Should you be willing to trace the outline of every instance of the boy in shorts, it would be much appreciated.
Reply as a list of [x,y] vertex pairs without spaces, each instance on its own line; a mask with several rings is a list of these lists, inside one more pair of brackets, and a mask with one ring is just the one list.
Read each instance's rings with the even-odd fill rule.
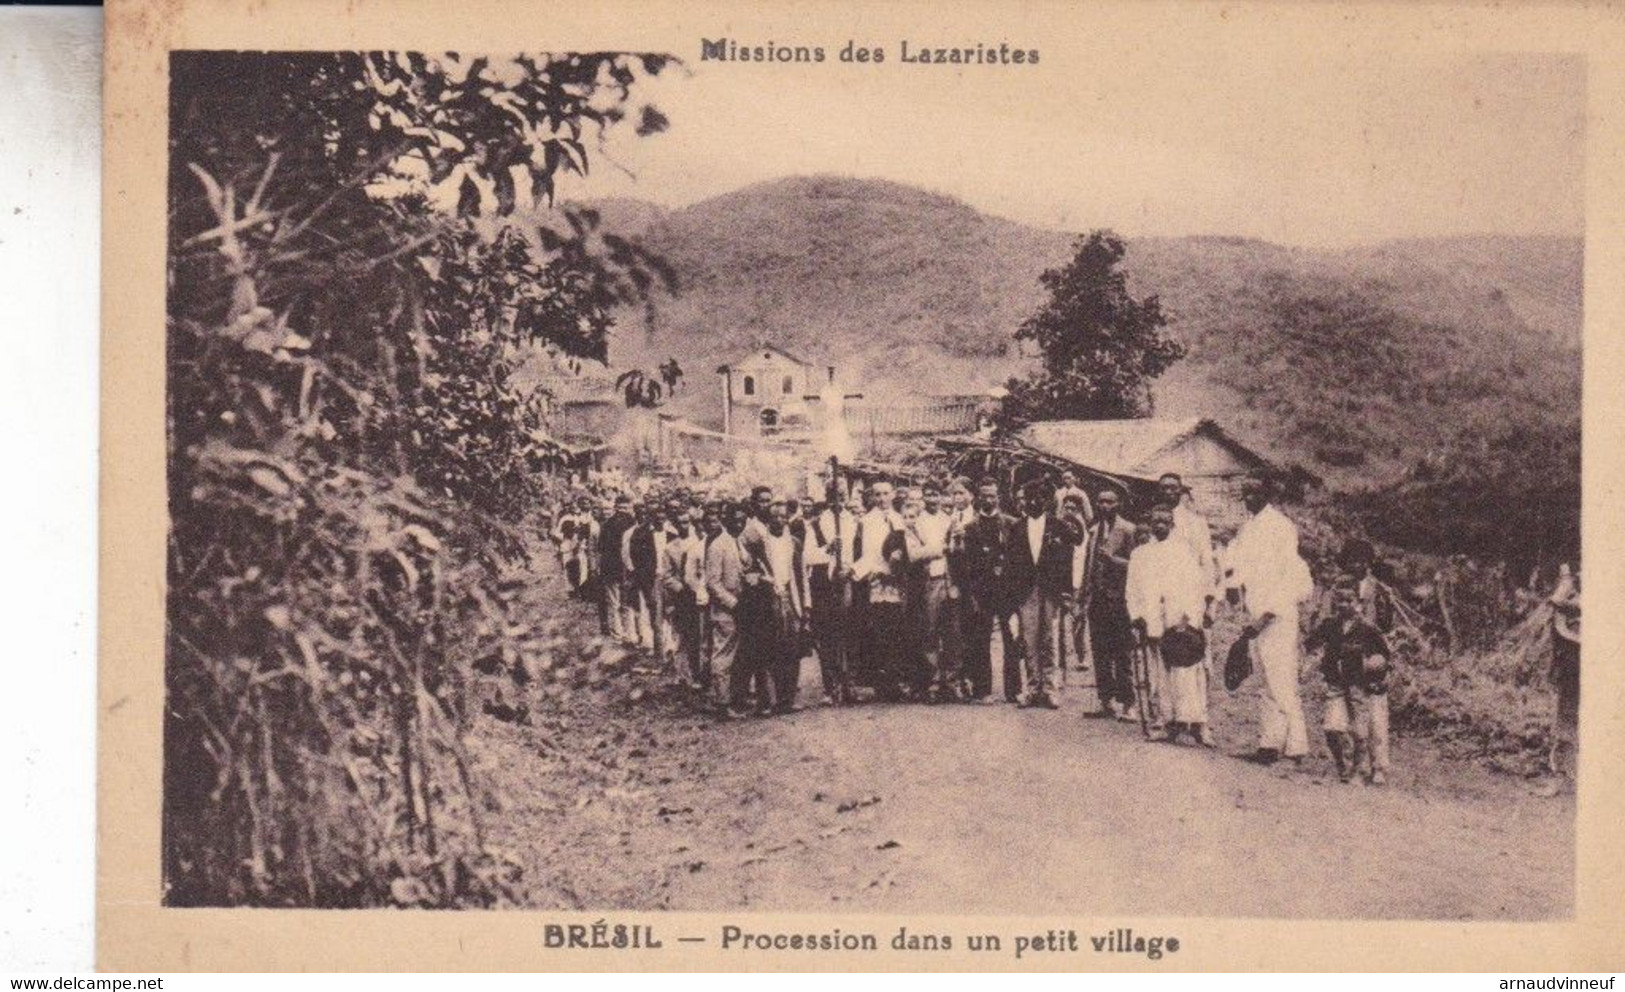
[[1387,679],[1390,666],[1390,650],[1381,632],[1362,615],[1358,577],[1345,573],[1336,580],[1333,592],[1333,613],[1312,630],[1305,642],[1306,651],[1322,650],[1321,672],[1326,682],[1326,702],[1323,725],[1340,780],[1346,783],[1363,770],[1370,785],[1384,785],[1389,769],[1389,713]]

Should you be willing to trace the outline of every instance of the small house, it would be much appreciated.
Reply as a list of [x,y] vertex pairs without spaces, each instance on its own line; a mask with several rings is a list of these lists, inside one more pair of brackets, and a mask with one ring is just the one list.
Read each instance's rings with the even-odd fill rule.
[[1087,490],[1110,484],[1126,492],[1131,505],[1143,510],[1155,500],[1157,479],[1166,472],[1177,472],[1190,490],[1195,507],[1222,533],[1232,533],[1246,516],[1240,498],[1243,480],[1254,471],[1274,471],[1270,462],[1207,418],[1036,422],[1020,432],[1009,442],[999,443],[970,439],[947,439],[938,443],[956,456],[956,470],[975,475],[997,475],[1010,491],[1035,478],[1056,478],[1062,470],[1073,470]]

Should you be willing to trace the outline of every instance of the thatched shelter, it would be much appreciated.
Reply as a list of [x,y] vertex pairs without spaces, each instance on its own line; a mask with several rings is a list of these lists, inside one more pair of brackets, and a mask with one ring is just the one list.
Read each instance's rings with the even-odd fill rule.
[[1192,492],[1197,508],[1221,531],[1233,531],[1245,513],[1240,501],[1241,482],[1250,472],[1275,470],[1265,457],[1233,437],[1210,418],[1037,422],[1006,441],[964,437],[940,439],[939,446],[955,455],[956,471],[974,475],[994,474],[1012,491],[1034,478],[1056,478],[1064,468],[1076,472],[1087,489],[1111,484],[1124,491],[1132,505],[1144,506],[1154,500],[1156,480],[1165,472],[1178,472]]

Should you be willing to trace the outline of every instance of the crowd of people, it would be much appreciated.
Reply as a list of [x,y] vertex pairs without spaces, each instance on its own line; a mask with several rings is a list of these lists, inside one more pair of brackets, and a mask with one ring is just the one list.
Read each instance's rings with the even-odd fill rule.
[[1270,478],[1250,478],[1241,494],[1249,516],[1221,553],[1179,475],[1162,477],[1156,503],[1137,524],[1123,513],[1124,493],[1111,486],[1087,493],[1069,473],[1023,486],[1010,507],[998,481],[960,478],[902,488],[885,479],[831,486],[824,500],[787,498],[760,484],[743,499],[712,499],[681,489],[640,493],[602,478],[581,482],[560,495],[549,525],[573,593],[597,604],[603,634],[652,652],[707,711],[724,720],[794,711],[803,660],[816,657],[826,705],[846,706],[863,700],[995,704],[994,643],[1000,644],[1002,701],[1025,707],[1056,710],[1069,671],[1093,673],[1094,716],[1140,723],[1151,739],[1213,746],[1208,703],[1216,666],[1211,633],[1222,601],[1241,611],[1244,623],[1223,664],[1225,682],[1233,689],[1255,669],[1262,675],[1257,762],[1304,759],[1310,743],[1298,679],[1302,651],[1319,652],[1326,696],[1322,722],[1340,778],[1384,782],[1389,765],[1386,681],[1390,663],[1380,584],[1371,574],[1372,548],[1356,540],[1343,549],[1328,609],[1303,637],[1299,609],[1316,590],[1293,524],[1276,506]]

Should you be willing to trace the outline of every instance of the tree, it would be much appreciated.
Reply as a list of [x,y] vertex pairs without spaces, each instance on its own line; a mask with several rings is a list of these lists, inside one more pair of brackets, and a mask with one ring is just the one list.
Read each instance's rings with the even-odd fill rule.
[[[563,354],[604,361],[612,310],[641,300],[657,278],[670,285],[671,271],[634,244],[599,230],[593,210],[560,210],[565,222],[522,233],[511,221],[523,187],[534,206],[550,205],[560,176],[587,173],[589,136],[628,118],[627,103],[635,80],[661,72],[671,60],[655,54],[524,55],[508,59],[403,53],[203,53],[180,53],[173,64],[171,184],[171,363],[190,373],[171,378],[171,437],[181,448],[213,435],[252,447],[276,447],[285,431],[318,439],[338,461],[414,474],[434,492],[507,517],[524,513],[522,448],[540,428],[539,417],[508,384],[511,348],[543,344]],[[172,497],[184,502],[191,485],[184,457],[171,473]],[[659,113],[634,117],[640,132],[665,126]]]
[[1184,347],[1161,332],[1167,321],[1154,294],[1137,300],[1128,291],[1124,274],[1117,268],[1126,251],[1122,240],[1111,231],[1096,231],[1075,241],[1073,257],[1065,266],[1045,271],[1039,279],[1051,296],[1016,332],[1017,341],[1036,341],[1042,357],[1042,368],[1024,378],[1012,378],[1007,385],[1009,394],[1003,406],[1002,422],[1007,429],[1041,419],[1117,419],[1149,416],[1152,406],[1150,383],[1184,355]]
[[658,407],[663,399],[664,386],[641,369],[630,369],[617,376],[616,387],[622,390],[626,407],[652,409]]
[[1549,573],[1559,562],[1579,562],[1581,502],[1581,431],[1578,417],[1548,421],[1515,419],[1483,423],[1452,442],[1437,458],[1419,460],[1402,479],[1344,497],[1371,535],[1380,540],[1442,556],[1462,554],[1507,564],[1511,575],[1521,581],[1534,568]]

